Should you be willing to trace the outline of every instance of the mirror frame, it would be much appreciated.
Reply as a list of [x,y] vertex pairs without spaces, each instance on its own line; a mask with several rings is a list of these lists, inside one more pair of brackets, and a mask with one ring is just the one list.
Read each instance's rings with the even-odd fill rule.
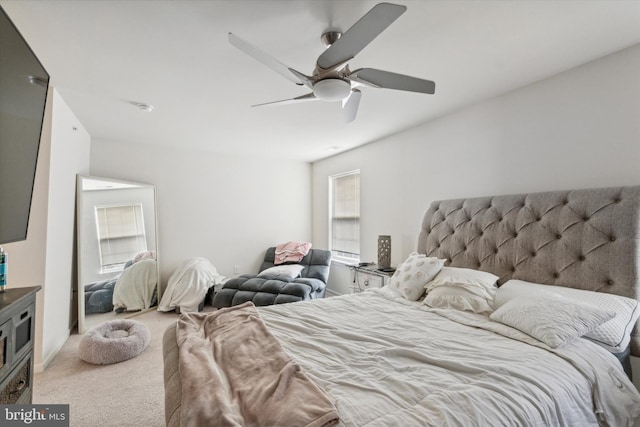
[[76,234],[77,256],[77,288],[78,308],[77,321],[78,333],[82,334],[88,330],[85,314],[84,284],[82,280],[83,275],[82,234],[83,196],[83,181],[88,179],[147,188],[152,189],[153,193],[154,210],[153,214],[154,222],[153,232],[155,233],[156,271],[157,281],[156,286],[157,300],[156,305],[136,312],[124,312],[120,318],[131,318],[146,312],[157,309],[162,296],[162,288],[160,280],[158,229],[157,198],[157,191],[155,185],[145,183],[129,181],[111,178],[78,174],[76,181]]

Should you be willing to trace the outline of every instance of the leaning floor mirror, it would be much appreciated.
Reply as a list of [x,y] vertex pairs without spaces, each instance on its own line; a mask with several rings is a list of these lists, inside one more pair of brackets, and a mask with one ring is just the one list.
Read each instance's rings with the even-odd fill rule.
[[78,176],[77,181],[78,313],[78,330],[80,334],[105,321],[135,316],[157,305],[160,289],[158,285],[159,269],[157,258],[156,219],[156,190],[152,185],[91,176]]

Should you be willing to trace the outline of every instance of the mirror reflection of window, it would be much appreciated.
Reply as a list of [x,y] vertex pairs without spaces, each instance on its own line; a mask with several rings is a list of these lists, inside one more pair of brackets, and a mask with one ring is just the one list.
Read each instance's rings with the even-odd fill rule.
[[96,206],[95,211],[98,236],[101,268],[100,272],[105,273],[123,270],[126,262],[134,258],[136,254],[147,250],[142,203],[135,204],[100,206]]

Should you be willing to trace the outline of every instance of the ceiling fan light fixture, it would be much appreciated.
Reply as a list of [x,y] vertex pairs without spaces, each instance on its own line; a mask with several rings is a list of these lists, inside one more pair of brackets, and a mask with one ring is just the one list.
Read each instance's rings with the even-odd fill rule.
[[351,86],[349,82],[339,79],[330,78],[328,79],[321,80],[314,84],[313,88],[313,92],[316,97],[317,98],[324,101],[339,101],[349,96],[351,92]]

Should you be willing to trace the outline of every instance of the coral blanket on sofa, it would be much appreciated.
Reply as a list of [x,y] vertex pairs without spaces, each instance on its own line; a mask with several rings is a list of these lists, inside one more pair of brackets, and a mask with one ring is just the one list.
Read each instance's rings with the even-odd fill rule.
[[182,380],[182,407],[181,421],[183,426],[219,425],[224,426],[323,426],[338,423],[338,413],[330,397],[302,372],[299,365],[287,355],[277,340],[266,327],[252,302],[208,313],[185,313],[180,316],[176,332],[179,349],[179,369]]
[[276,265],[281,264],[287,262],[300,262],[307,254],[311,248],[312,244],[307,242],[295,242],[291,241],[289,242],[276,245],[274,263]]

